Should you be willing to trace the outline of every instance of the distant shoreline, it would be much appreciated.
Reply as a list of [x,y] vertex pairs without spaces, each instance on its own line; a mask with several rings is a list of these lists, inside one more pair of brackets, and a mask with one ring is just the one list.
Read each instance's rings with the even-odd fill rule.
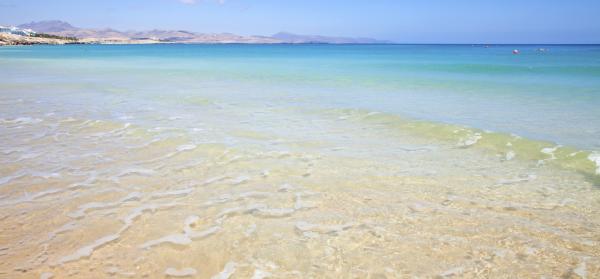
[[126,42],[120,41],[110,42],[106,41],[98,42],[70,41],[57,39],[36,41],[20,40],[4,41],[0,33],[0,47],[7,46],[22,46],[45,45],[111,45],[115,46],[119,45],[123,46],[128,45],[279,45],[302,46],[318,45],[341,46],[429,46],[467,46],[482,47],[487,46],[491,47],[514,46],[600,46],[600,43],[579,44],[563,43],[509,43],[493,44],[471,43],[329,43],[313,42],[291,43],[285,42],[269,43],[259,42],[261,43],[247,42],[194,42],[190,43],[182,42]]

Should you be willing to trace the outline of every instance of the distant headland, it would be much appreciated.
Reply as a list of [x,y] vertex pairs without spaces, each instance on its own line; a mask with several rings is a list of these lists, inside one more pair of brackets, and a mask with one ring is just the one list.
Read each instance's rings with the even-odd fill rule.
[[110,28],[100,29],[78,28],[66,22],[57,20],[48,20],[7,27],[0,26],[0,45],[43,44],[144,44],[171,43],[202,44],[224,44],[229,43],[252,44],[387,44],[393,42],[368,38],[355,38],[312,35],[300,35],[286,32],[282,32],[269,36],[245,36],[228,33],[200,33],[181,30],[121,31]]

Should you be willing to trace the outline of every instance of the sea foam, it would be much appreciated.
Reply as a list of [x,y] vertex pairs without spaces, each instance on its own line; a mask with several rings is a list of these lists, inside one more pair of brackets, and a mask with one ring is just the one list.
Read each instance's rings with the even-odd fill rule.
[[165,275],[173,277],[186,277],[195,276],[197,273],[196,269],[192,268],[188,268],[178,269],[170,267],[165,270]]
[[600,175],[600,153],[594,153],[596,152],[589,154],[588,159],[590,160],[596,164],[596,168],[595,173],[596,175]]
[[231,262],[231,261],[227,263],[222,271],[211,278],[212,279],[227,279],[231,277],[235,272],[237,268],[237,264],[235,262]]

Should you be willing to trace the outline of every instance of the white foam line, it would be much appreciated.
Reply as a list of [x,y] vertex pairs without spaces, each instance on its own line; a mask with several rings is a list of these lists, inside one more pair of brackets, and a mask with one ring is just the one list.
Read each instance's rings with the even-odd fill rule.
[[547,155],[548,155],[552,156],[548,159],[552,160],[556,159],[554,152],[559,148],[563,146],[559,145],[551,148],[544,148],[539,151]]
[[262,270],[256,269],[254,272],[253,277],[252,275],[251,279],[262,279],[267,278],[272,276],[272,274],[268,272]]
[[115,177],[121,177],[131,175],[151,176],[155,174],[155,171],[150,169],[138,168],[131,168],[123,171]]
[[38,157],[39,157],[45,153],[26,153],[20,156],[17,160],[11,161],[9,162],[12,163],[17,163],[25,160],[34,159]]
[[164,243],[168,243],[176,245],[187,245],[191,243],[193,241],[185,234],[184,234],[178,233],[180,234],[176,234],[168,235],[164,237],[146,242],[144,244],[140,245],[140,248],[145,249],[151,248],[155,246],[160,245]]
[[162,192],[158,192],[151,194],[150,199],[157,199],[167,197],[177,196],[175,197],[181,196],[185,196],[193,192],[195,190],[192,188],[186,188],[177,190]]
[[239,207],[229,208],[224,210],[220,213],[217,216],[217,223],[220,224],[227,218],[240,214],[247,214],[252,213],[259,209],[263,209],[267,207],[265,204],[254,204],[244,207]]
[[286,217],[289,216],[295,212],[295,208],[259,208],[252,214],[263,217],[276,218]]
[[142,144],[141,145],[131,146],[127,146],[124,148],[129,149],[138,149],[147,147],[156,142],[163,140],[162,138],[155,138],[150,141]]
[[300,221],[295,224],[296,229],[302,232],[314,232],[318,233],[327,234],[338,233],[349,229],[357,225],[356,223],[348,223],[340,225],[328,225],[312,224],[304,221]]
[[88,178],[84,181],[71,184],[69,187],[71,189],[82,187],[88,187],[93,185],[97,180],[97,174],[96,172],[92,172]]
[[278,188],[278,192],[288,192],[296,188],[296,187],[293,186],[289,184],[285,183],[286,184],[281,185],[279,189]]
[[49,195],[62,192],[65,190],[63,189],[51,189],[39,192],[38,192],[32,195],[28,193],[25,194],[21,197],[20,198],[3,201],[0,201],[0,206],[14,205],[22,203],[32,202],[39,198]]
[[58,262],[52,265],[58,265],[74,261],[91,256],[94,251],[102,246],[103,246],[120,238],[121,234],[129,228],[132,224],[134,220],[148,210],[155,210],[162,207],[171,207],[177,204],[162,204],[158,205],[152,204],[151,205],[147,205],[134,209],[131,214],[125,217],[122,221],[125,225],[115,234],[111,234],[96,240],[92,243],[79,249],[74,253],[65,257],[61,258]]
[[218,232],[222,228],[219,226],[213,226],[206,229],[202,231],[197,231],[193,230],[192,225],[199,220],[198,216],[193,215],[186,218],[184,222],[184,233],[179,233],[168,235],[164,237],[146,242],[139,247],[142,249],[147,249],[159,245],[166,243],[185,246],[190,244],[194,240],[202,239],[207,237]]
[[444,273],[438,274],[442,277],[446,277],[455,276],[460,274],[464,272],[464,268],[462,267],[456,267],[443,272]]
[[[73,125],[73,128],[80,128],[88,126],[92,122],[94,122],[94,120],[89,119],[77,124]],[[62,123],[69,122],[77,121],[78,120],[70,117],[64,120],[58,121]]]
[[193,144],[185,144],[187,145],[182,145],[177,147],[176,150],[179,152],[181,152],[193,150],[197,148],[197,145]]
[[33,177],[40,177],[45,179],[56,178],[61,178],[62,176],[60,173],[56,172],[32,172],[29,174]]
[[189,232],[188,235],[192,240],[196,240],[205,238],[211,235],[216,233],[221,230],[221,227],[219,226],[213,226],[206,229],[198,232],[194,231]]
[[17,117],[19,118],[11,119],[0,119],[0,123],[5,124],[16,124],[20,125],[27,124],[35,124],[39,123],[43,121],[43,119],[28,117]]
[[155,171],[150,169],[140,168],[131,168],[125,170],[118,174],[111,177],[110,180],[116,183],[120,183],[120,178],[123,177],[133,175],[143,176],[147,177],[151,177],[157,172]]
[[133,192],[115,202],[104,203],[98,202],[93,202],[85,204],[79,206],[79,210],[68,214],[69,217],[78,219],[84,217],[89,210],[105,209],[110,208],[116,207],[126,202],[140,200],[142,196],[142,194],[138,192]]
[[[170,158],[184,152],[196,149],[197,147],[196,145],[192,144],[188,144],[186,145],[182,145],[177,147],[175,152],[168,153],[168,154],[160,158],[157,159],[160,160],[161,160]],[[154,161],[156,161],[155,159]]]
[[48,234],[48,240],[52,240],[53,239],[58,235],[68,231],[70,231],[76,228],[77,226],[76,222],[70,222],[53,231]]
[[113,276],[116,275],[120,275],[120,277],[131,277],[135,276],[135,273],[133,272],[129,272],[123,271],[117,267],[116,266],[112,266],[112,267],[107,268],[106,272]]
[[186,277],[195,276],[197,273],[196,269],[190,268],[185,268],[181,269],[171,268],[172,267],[165,269],[165,275],[173,277]]
[[30,150],[32,148],[24,148],[19,147],[15,148],[3,149],[1,152],[5,155],[9,155],[15,153],[22,153]]
[[306,209],[310,209],[315,207],[314,205],[305,203],[302,199],[303,195],[304,196],[306,195],[302,193],[296,193],[295,196],[295,200],[294,209],[297,210]]
[[216,182],[218,182],[229,178],[229,176],[219,176],[211,178],[210,178],[204,181],[202,185],[202,186],[206,186]]
[[144,205],[140,207],[134,208],[130,213],[130,214],[126,216],[122,219],[121,220],[124,224],[124,225],[119,231],[119,233],[122,233],[130,227],[137,218],[141,216],[144,212],[149,211],[150,211],[154,212],[160,208],[168,208],[173,207],[177,205],[176,203],[170,203],[168,204],[150,204]]
[[261,198],[266,198],[272,195],[271,193],[267,192],[261,192],[255,191],[257,192],[248,192],[242,193],[238,195],[238,199],[243,199],[256,198],[263,199]]
[[297,210],[294,208],[269,208],[267,205],[258,203],[259,204],[252,204],[248,206],[244,207],[236,207],[227,209],[223,211],[217,215],[217,224],[222,224],[223,221],[228,218],[240,214],[252,214],[258,217],[275,218],[287,217],[294,213]]
[[507,152],[505,156],[505,158],[508,162],[509,161],[515,158],[516,154],[514,151],[511,150]]
[[537,176],[532,174],[531,174],[524,178],[505,179],[502,179],[498,181],[496,185],[508,185],[522,183],[528,182],[533,180],[537,179]]
[[121,236],[118,234],[112,234],[101,238],[88,245],[81,248],[74,253],[70,255],[64,257],[59,260],[59,264],[62,264],[78,260],[82,258],[86,258],[90,257],[95,250],[105,245],[118,239]]
[[412,147],[399,147],[400,150],[407,152],[427,152],[432,151],[436,148],[429,146],[416,146]]
[[231,180],[231,185],[239,185],[244,183],[250,180],[250,178],[246,176],[241,176]]
[[586,257],[582,259],[578,267],[573,270],[573,272],[583,279],[587,279],[587,267],[586,265],[587,257]]
[[231,277],[235,272],[237,267],[237,263],[231,261],[227,263],[224,268],[220,273],[215,275],[216,276],[211,277],[211,279],[227,279]]
[[228,194],[226,194],[214,199],[212,199],[204,203],[205,206],[211,206],[217,204],[221,204],[232,200],[232,196]]
[[481,133],[474,133],[465,139],[461,139],[461,140],[458,145],[460,147],[466,148],[471,146],[475,144],[480,140],[481,140],[483,136],[482,137]]
[[588,157],[588,159],[595,163],[597,168],[596,169],[595,173],[596,175],[600,175],[600,153],[598,153],[592,152]]
[[0,185],[6,184],[14,180],[22,177],[26,175],[27,174],[23,171],[19,171],[18,173],[8,176],[0,178]]
[[48,135],[53,133],[55,131],[44,131],[42,132],[33,134],[31,138],[26,139],[25,138],[26,142],[31,142],[37,140],[42,139],[48,136]]
[[[186,163],[175,166],[169,166],[172,172],[176,172],[181,171],[188,169],[193,168],[205,162],[205,160],[201,159],[203,160],[198,160],[186,162]],[[157,169],[162,169],[168,165],[164,165]]]

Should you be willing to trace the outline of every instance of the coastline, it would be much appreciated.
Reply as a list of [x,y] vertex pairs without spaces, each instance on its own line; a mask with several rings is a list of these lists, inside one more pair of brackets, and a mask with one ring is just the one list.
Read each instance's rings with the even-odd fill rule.
[[196,41],[189,42],[167,41],[148,39],[99,39],[93,38],[77,39],[77,41],[56,39],[35,38],[15,35],[3,36],[7,34],[0,34],[0,46],[39,45],[154,45],[168,45],[179,44],[192,45],[196,44],[201,45],[222,45],[229,44],[252,45],[394,45],[394,43],[335,43],[313,42],[292,42],[270,41],[246,41],[224,40]]
[[77,41],[63,39],[47,38],[36,37],[28,36],[24,36],[4,33],[0,33],[0,46],[25,45],[40,45],[38,44],[53,45],[77,44]]
[[[66,22],[58,21],[44,21],[40,22],[33,22],[15,27],[5,27],[1,33],[9,36],[0,36],[0,45],[62,44],[122,44],[126,45],[133,44],[216,44],[387,44],[393,42],[368,38],[337,37],[316,35],[302,35],[285,32],[280,32],[270,36],[256,35],[239,35],[231,33],[200,33],[181,30],[171,30],[121,31],[109,28],[101,29],[89,29],[75,27]],[[43,37],[50,40],[43,40],[35,37]]]

